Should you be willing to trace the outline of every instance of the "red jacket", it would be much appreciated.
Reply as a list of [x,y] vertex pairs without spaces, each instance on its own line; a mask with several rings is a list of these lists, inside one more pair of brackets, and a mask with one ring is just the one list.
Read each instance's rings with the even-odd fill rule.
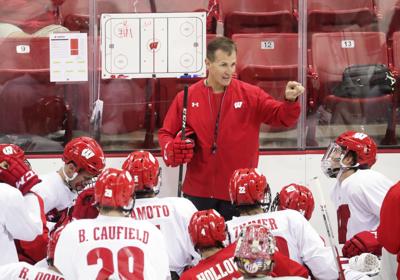
[[[274,99],[260,88],[238,80],[233,79],[226,91],[222,101],[218,132],[216,141],[217,145],[216,153],[212,154],[212,147],[214,140],[214,130],[216,122],[216,114],[212,113],[210,101],[211,89],[204,85],[204,79],[189,87],[187,113],[187,127],[192,128],[196,136],[194,156],[188,165],[183,186],[183,193],[193,196],[214,198],[229,201],[228,185],[231,174],[238,168],[252,168],[258,166],[259,131],[261,123],[266,123],[273,126],[283,126],[288,127],[295,124],[300,113],[300,107],[298,102],[282,102]],[[171,105],[165,118],[163,126],[159,131],[159,140],[162,151],[168,142],[172,140],[181,128],[182,121],[183,91],[177,94]]]
[[389,252],[396,255],[397,254],[398,267],[397,270],[397,279],[400,279],[400,238],[399,240],[400,232],[400,182],[397,182],[394,186],[390,188],[385,197],[382,203],[380,215],[380,224],[377,230],[377,235],[379,243]]

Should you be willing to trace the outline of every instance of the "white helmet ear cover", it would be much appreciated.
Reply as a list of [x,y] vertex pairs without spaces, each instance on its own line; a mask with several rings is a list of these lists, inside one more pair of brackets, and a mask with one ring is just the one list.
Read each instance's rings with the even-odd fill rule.
[[64,177],[67,183],[69,183],[73,180],[78,176],[78,172],[74,172],[72,176],[71,177],[66,174],[65,169],[66,166],[64,165],[61,169]]

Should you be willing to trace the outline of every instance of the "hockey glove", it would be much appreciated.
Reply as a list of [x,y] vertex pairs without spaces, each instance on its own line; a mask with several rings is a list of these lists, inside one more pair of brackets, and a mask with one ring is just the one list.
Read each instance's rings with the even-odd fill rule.
[[343,256],[350,258],[354,256],[359,255],[363,253],[371,253],[378,256],[381,256],[382,246],[378,242],[376,236],[376,232],[372,231],[362,231],[354,236],[349,240],[345,243],[342,249]]
[[41,182],[41,181],[38,177],[22,159],[14,157],[7,156],[0,159],[1,166],[0,167],[0,181],[8,184],[19,189],[24,196],[33,186]]
[[81,192],[78,196],[72,211],[72,218],[77,219],[92,219],[97,217],[99,213],[98,209],[93,205],[95,205],[94,194],[95,189],[92,187],[90,187]]
[[[191,138],[187,138],[184,140],[181,139],[181,133],[179,132],[175,138],[167,143],[164,148],[163,154],[164,160],[167,166],[176,167],[176,166],[190,162],[193,157],[194,151],[195,141]],[[185,135],[190,136],[194,136],[193,131],[191,130]]]

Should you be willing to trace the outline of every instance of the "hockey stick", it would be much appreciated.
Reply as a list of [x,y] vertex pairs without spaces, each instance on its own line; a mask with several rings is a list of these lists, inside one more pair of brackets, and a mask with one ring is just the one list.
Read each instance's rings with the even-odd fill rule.
[[314,176],[313,180],[315,181],[315,185],[318,190],[319,194],[320,207],[321,213],[323,217],[325,227],[328,237],[329,242],[335,259],[339,274],[339,280],[345,280],[344,271],[341,264],[340,259],[338,248],[336,244],[331,224],[328,213],[326,204],[322,190],[319,178]]
[[[185,136],[186,131],[186,127],[187,109],[188,89],[188,85],[186,84],[185,83],[184,88],[183,102],[182,117],[181,137],[182,141],[186,139],[186,134]],[[178,187],[178,189],[177,193],[178,197],[181,197],[182,193],[182,189],[183,169],[183,165],[182,163],[179,167]]]

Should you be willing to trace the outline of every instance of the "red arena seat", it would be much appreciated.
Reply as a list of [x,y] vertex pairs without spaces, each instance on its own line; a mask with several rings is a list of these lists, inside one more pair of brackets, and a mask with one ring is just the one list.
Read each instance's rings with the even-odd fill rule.
[[394,68],[397,72],[399,75],[400,71],[400,32],[395,32],[393,35],[393,60]]
[[[237,61],[237,71],[239,79],[252,84],[258,85],[275,98],[279,100],[283,100],[287,82],[291,80],[298,80],[298,35],[294,33],[279,34],[275,33],[268,33],[264,34],[235,34],[232,38],[236,43],[238,48]],[[263,130],[271,130],[271,128],[263,127]],[[275,128],[272,130],[282,130],[282,128]]]
[[313,35],[312,39],[311,60],[313,77],[316,77],[313,90],[315,98],[323,111],[327,112],[330,117],[328,124],[360,125],[373,123],[378,124],[387,122],[389,127],[392,120],[390,117],[390,112],[393,102],[393,95],[385,95],[377,97],[353,98],[347,98],[339,97],[333,94],[333,89],[341,82],[344,69],[350,65],[371,64],[383,64],[388,65],[388,54],[385,34],[378,32],[350,32],[348,33],[317,33]]
[[156,0],[154,1],[155,5],[155,12],[201,12],[206,11],[208,10],[209,0],[186,1],[178,0]]
[[373,0],[337,0],[333,1],[319,0],[310,0],[307,2],[308,18],[308,30],[311,32],[323,32],[346,31],[361,31],[360,29],[370,24],[376,20],[376,16],[374,10],[374,5]]
[[[53,132],[62,127],[67,131],[67,123],[63,123],[67,117],[70,124],[69,107],[63,103],[65,89],[63,85],[50,82],[49,65],[49,38],[0,38],[0,51],[2,58],[0,65],[0,132],[6,134],[38,134],[43,135]],[[43,112],[39,115],[32,113],[43,108]],[[55,116],[56,110],[60,110],[60,115]],[[67,138],[70,137],[68,130]],[[63,141],[68,140],[64,137]]]
[[[69,0],[64,2],[60,9],[64,21],[63,25],[72,31],[88,32],[89,28],[89,1]],[[103,13],[151,13],[152,11],[150,1],[131,1],[109,0],[95,0],[96,6],[95,13],[99,16]]]
[[392,37],[393,33],[400,30],[400,0],[375,0],[378,19],[378,27],[380,32],[385,32],[389,41]]
[[220,0],[220,12],[224,27],[224,35],[230,37],[235,33],[288,32],[292,32],[295,24],[296,20],[293,14],[293,5],[292,0],[271,0],[267,1],[263,0],[248,0],[244,1],[240,0]]

